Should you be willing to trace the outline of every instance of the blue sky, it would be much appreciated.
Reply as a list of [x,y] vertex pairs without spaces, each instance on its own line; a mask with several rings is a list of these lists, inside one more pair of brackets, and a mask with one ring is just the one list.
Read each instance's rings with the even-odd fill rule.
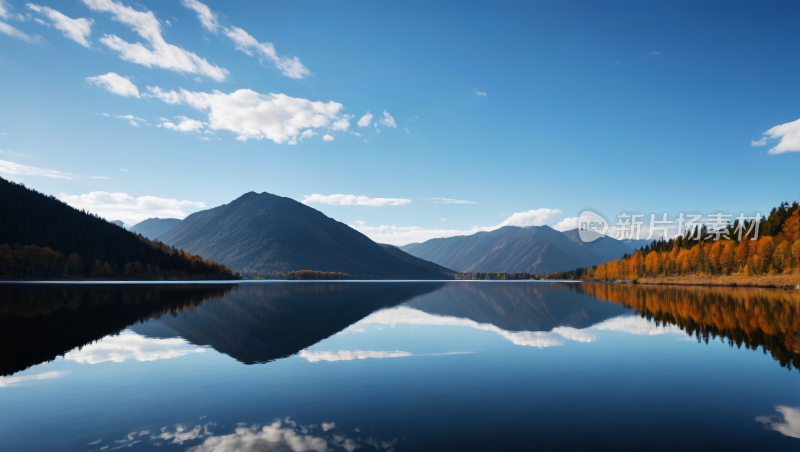
[[783,201],[800,199],[800,113],[796,22],[800,9],[798,3],[694,2],[269,2],[77,0],[23,2],[0,0],[0,174],[103,216],[132,223],[153,216],[178,216],[226,203],[251,190],[296,198],[382,242],[399,244],[495,227],[500,224],[556,225],[588,206],[613,216],[622,211],[657,212],[765,211]]

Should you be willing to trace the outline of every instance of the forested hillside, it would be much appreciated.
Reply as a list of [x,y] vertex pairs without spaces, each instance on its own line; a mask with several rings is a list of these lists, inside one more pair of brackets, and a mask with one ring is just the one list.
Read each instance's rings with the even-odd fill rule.
[[233,279],[238,277],[225,266],[145,238],[92,214],[74,209],[52,196],[45,195],[19,184],[0,178],[0,277],[23,278],[68,278],[162,279]]
[[[586,270],[582,275],[584,279],[597,280],[634,279],[645,277],[698,275],[723,275],[738,274],[745,276],[772,274],[786,274],[797,271],[800,260],[800,205],[796,202],[790,204],[786,201],[777,208],[773,208],[768,217],[763,217],[757,226],[748,220],[740,227],[738,221],[730,224],[718,240],[714,240],[717,234],[703,226],[700,231],[690,230],[680,237],[667,241],[661,240],[638,250],[631,255]],[[739,236],[739,228],[744,232]],[[756,228],[759,234],[755,238]]]

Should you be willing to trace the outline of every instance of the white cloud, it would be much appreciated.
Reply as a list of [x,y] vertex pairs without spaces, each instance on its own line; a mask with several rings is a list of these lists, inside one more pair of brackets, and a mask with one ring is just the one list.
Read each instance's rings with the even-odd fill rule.
[[773,148],[767,152],[773,155],[791,152],[800,152],[800,118],[798,120],[780,125],[774,127],[764,132],[764,137],[757,141],[751,141],[751,146],[762,146],[766,144],[767,137],[774,139],[781,138],[780,142]]
[[127,115],[120,115],[116,116],[116,118],[121,119],[125,119],[129,121],[132,126],[138,127],[140,125],[135,121],[147,122],[147,120],[143,118],[139,118],[129,114]]
[[95,213],[106,219],[121,220],[126,223],[135,224],[149,218],[157,217],[164,218],[185,218],[188,214],[184,209],[196,209],[206,207],[203,202],[162,198],[151,196],[143,196],[135,198],[124,193],[110,193],[102,191],[95,191],[88,194],[77,195],[59,194],[58,198],[75,208],[82,209]]
[[358,127],[362,128],[366,127],[370,127],[369,126],[374,116],[368,111],[365,115],[361,117],[357,123]]
[[[176,424],[174,433],[168,430],[167,427],[162,427],[161,431],[159,434],[148,436],[152,440],[170,441],[171,444],[183,444],[184,442],[206,437],[213,435],[208,429],[209,426],[216,426],[216,422],[209,422],[203,426],[197,425],[190,429],[186,426],[181,424]],[[146,435],[150,433],[149,431],[139,432],[139,436]],[[129,435],[128,439],[132,439],[130,435]]]
[[325,134],[323,137],[323,140],[326,142],[334,141],[334,137],[333,136],[329,134]]
[[44,44],[46,42],[41,36],[37,35],[32,36],[27,34],[16,28],[4,22],[0,22],[0,32],[7,35],[26,42],[31,44],[40,45]]
[[365,196],[361,196],[338,194],[329,195],[314,194],[306,196],[302,203],[307,204],[316,203],[320,204],[337,205],[375,206],[401,206],[411,203],[411,199],[381,198],[370,198]]
[[40,176],[55,179],[74,180],[82,176],[69,173],[46,169],[17,164],[16,163],[0,160],[0,173],[23,176]]
[[204,75],[217,81],[224,81],[229,74],[227,70],[212,64],[193,53],[171,44],[166,43],[161,34],[160,24],[154,14],[150,11],[138,11],[121,3],[110,0],[82,0],[91,10],[111,13],[113,19],[128,26],[135,32],[149,43],[150,48],[140,43],[131,43],[124,40],[115,35],[105,35],[99,40],[109,48],[118,52],[123,60],[143,65],[147,67],[157,67],[183,73],[193,73]]
[[385,110],[383,112],[383,117],[380,118],[379,121],[382,125],[393,128],[397,129],[397,126],[395,121],[393,117]]
[[507,226],[540,226],[546,224],[549,219],[564,212],[557,209],[552,209],[542,208],[540,209],[532,210],[525,212],[514,213],[513,215],[498,225],[498,227]]
[[86,77],[85,80],[89,83],[103,88],[112,93],[125,97],[140,97],[138,88],[128,79],[113,72],[106,73],[108,74],[92,77]]
[[487,97],[487,96],[486,92],[478,91],[476,88],[475,90],[475,94],[479,97]]
[[762,416],[756,417],[756,421],[763,423],[770,429],[778,432],[786,436],[796,438],[800,438],[800,407],[776,406],[775,410],[781,414],[784,422],[779,422],[774,418],[778,416]]
[[329,361],[328,362],[358,360],[370,358],[385,358],[406,357],[414,355],[410,352],[398,351],[377,351],[355,350],[354,351],[340,350],[338,352],[320,351],[315,351],[303,350],[297,355],[311,362]]
[[651,51],[649,52],[648,53],[648,54],[653,55],[660,55],[660,52],[656,51]]
[[635,315],[629,316],[621,316],[613,318],[587,328],[585,331],[607,331],[622,332],[637,335],[646,335],[650,336],[654,335],[671,334],[685,335],[685,332],[678,327],[673,325],[658,326],[653,322]]
[[243,89],[227,94],[215,90],[211,93],[193,92],[182,89],[178,92],[172,91],[167,92],[157,87],[147,87],[150,92],[147,96],[156,97],[169,104],[186,104],[198,110],[209,112],[208,127],[213,130],[227,130],[237,134],[237,140],[244,141],[248,139],[269,139],[280,144],[285,143],[296,144],[298,140],[314,135],[313,128],[325,128],[342,127],[342,120],[348,116],[342,114],[343,105],[332,101],[327,103],[291,97],[284,94],[261,94],[248,89]]
[[108,336],[97,342],[86,345],[80,349],[76,349],[64,355],[65,360],[86,364],[96,364],[104,362],[121,362],[132,359],[138,361],[150,361],[180,357],[191,353],[202,352],[206,350],[192,345],[181,338],[156,339],[142,336],[130,331],[125,331],[116,336]]
[[74,41],[87,48],[91,47],[88,38],[91,33],[91,27],[94,21],[91,19],[83,18],[73,19],[51,8],[28,3],[28,8],[44,15],[54,22],[55,28],[63,32],[64,36]]
[[433,203],[438,204],[477,204],[477,202],[473,202],[462,200],[453,199],[445,198],[423,198],[421,199],[425,199],[433,201]]
[[358,137],[359,137],[363,136],[359,133],[354,131],[350,131],[350,134],[354,135]]
[[[180,132],[196,132],[200,131],[208,125],[204,122],[196,120],[183,116],[176,116],[174,117],[180,119],[180,121],[177,125],[170,121],[166,121],[156,126],[157,127]],[[207,137],[202,137],[207,140]]]
[[60,378],[67,376],[72,372],[70,371],[50,371],[32,375],[19,375],[8,377],[0,377],[0,388],[16,385],[23,382],[53,379]]
[[18,157],[22,157],[32,159],[33,157],[29,155],[16,152],[12,150],[6,150],[0,149],[0,153],[7,153],[13,156]]
[[468,230],[450,229],[426,229],[419,227],[374,226],[358,225],[353,228],[364,234],[374,241],[398,246],[410,243],[427,241],[428,239],[468,235],[484,231],[492,231],[504,226],[536,226],[545,224],[551,217],[563,213],[559,210],[543,209],[539,209],[526,212],[516,213],[497,225],[488,227],[474,226]]
[[285,427],[280,419],[262,428],[257,426],[236,428],[234,433],[229,435],[215,436],[208,438],[200,445],[190,448],[187,452],[228,452],[244,450],[251,451],[272,450],[275,444],[284,443],[293,451],[297,452],[313,450],[319,452],[328,451],[328,442],[322,438],[302,433],[303,427],[297,428],[296,423],[287,420]]
[[302,79],[311,73],[300,61],[298,57],[291,58],[277,53],[273,44],[269,42],[259,42],[244,30],[235,26],[233,27],[224,29],[224,33],[237,44],[236,48],[251,56],[256,53],[262,61],[265,59],[271,61],[286,76],[296,79]]
[[198,13],[198,17],[205,29],[214,33],[217,33],[219,26],[217,19],[217,14],[212,12],[208,6],[196,0],[181,0],[181,4],[186,7],[193,10]]
[[479,323],[469,319],[449,316],[433,315],[410,307],[400,306],[400,307],[379,311],[368,316],[355,324],[356,327],[371,324],[380,324],[393,326],[399,324],[422,325],[459,326],[468,327],[482,331],[493,332],[510,341],[516,345],[543,348],[563,345],[565,339],[581,342],[591,342],[597,339],[594,335],[569,327],[557,327],[550,332],[536,331],[508,331],[491,324]]
[[24,14],[16,13],[11,12],[12,7],[4,0],[0,0],[0,18],[8,20],[11,20],[23,22],[27,20],[27,18]]
[[574,217],[570,218],[566,218],[557,223],[553,227],[553,229],[564,232],[570,230],[578,228],[579,222],[579,217]]

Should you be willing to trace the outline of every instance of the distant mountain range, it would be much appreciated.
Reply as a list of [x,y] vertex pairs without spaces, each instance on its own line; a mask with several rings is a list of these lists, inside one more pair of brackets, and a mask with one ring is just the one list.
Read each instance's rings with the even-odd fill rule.
[[449,277],[446,273],[453,274],[452,270],[411,256],[399,249],[383,247],[347,225],[329,218],[317,210],[291,199],[270,194],[250,192],[227,204],[190,215],[156,237],[159,241],[225,264],[234,271],[244,274],[260,274],[275,275],[298,270],[310,270],[403,279],[437,279]]
[[557,231],[548,226],[532,226],[528,227],[506,226],[493,231],[479,232],[472,235],[432,239],[422,243],[414,243],[400,247],[404,251],[419,258],[465,273],[484,272],[499,272],[544,274],[570,270],[580,267],[587,267],[616,259],[627,253],[633,253],[633,249],[613,238],[602,236],[591,242],[583,242],[579,237],[577,229],[564,232]]
[[130,231],[140,234],[151,240],[164,233],[181,221],[179,219],[169,218],[164,219],[158,218],[150,218],[134,225],[129,228]]

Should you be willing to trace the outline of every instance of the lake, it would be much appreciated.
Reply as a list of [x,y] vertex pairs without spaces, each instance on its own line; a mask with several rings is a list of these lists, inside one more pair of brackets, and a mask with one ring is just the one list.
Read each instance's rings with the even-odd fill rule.
[[0,449],[9,451],[184,450],[196,451],[286,451],[528,450],[800,450],[800,291],[794,290],[560,283],[531,281],[373,282],[243,282],[228,284],[0,284],[0,376]]

